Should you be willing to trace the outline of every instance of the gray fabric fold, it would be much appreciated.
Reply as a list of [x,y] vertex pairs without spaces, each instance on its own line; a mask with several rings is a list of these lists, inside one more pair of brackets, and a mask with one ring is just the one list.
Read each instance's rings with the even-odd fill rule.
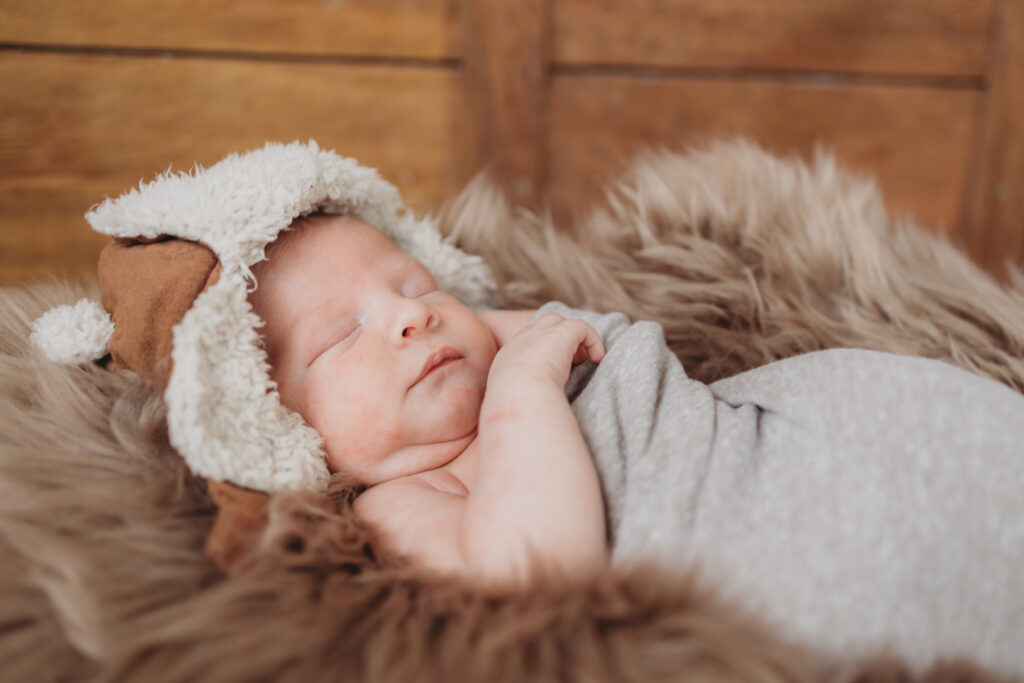
[[553,301],[539,310],[587,320],[602,336],[608,353],[601,363],[575,367],[565,390],[596,464],[604,491],[614,564],[653,561],[677,567],[699,566],[703,579],[789,634],[830,654],[848,656],[888,648],[919,668],[941,656],[970,655],[1002,672],[1024,674],[1024,500],[1024,397],[1003,385],[939,361],[856,349],[833,349],[785,359],[709,385],[692,380],[666,346],[659,324],[571,309]]

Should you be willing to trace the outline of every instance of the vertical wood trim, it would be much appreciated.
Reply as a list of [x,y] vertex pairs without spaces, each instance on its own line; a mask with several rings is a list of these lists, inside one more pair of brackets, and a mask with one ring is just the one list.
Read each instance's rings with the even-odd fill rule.
[[1018,268],[1024,258],[1024,86],[1024,0],[1001,0],[994,37],[987,99],[982,116],[977,171],[968,189],[964,223],[968,248],[973,258],[1000,278],[1005,277],[1005,263],[1011,260]]
[[463,0],[462,14],[465,102],[465,126],[461,139],[463,150],[463,181],[484,168],[490,171],[513,203],[533,209],[539,208],[546,181],[545,118],[545,95],[550,37],[550,0],[517,0],[510,2],[487,0]]

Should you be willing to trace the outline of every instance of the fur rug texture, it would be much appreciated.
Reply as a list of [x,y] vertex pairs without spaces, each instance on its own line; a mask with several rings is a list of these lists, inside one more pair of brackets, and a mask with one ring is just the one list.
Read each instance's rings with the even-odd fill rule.
[[[352,487],[338,480],[327,494],[283,494],[272,499],[270,524],[257,551],[230,576],[221,575],[201,553],[215,511],[202,482],[191,476],[166,441],[162,401],[131,373],[52,365],[27,344],[29,322],[45,309],[95,292],[94,286],[52,282],[0,290],[0,657],[2,680],[287,681],[670,681],[995,681],[969,662],[939,662],[931,672],[906,671],[884,651],[871,660],[823,661],[811,648],[766,631],[741,605],[725,604],[695,584],[696,567],[616,573],[587,582],[549,581],[518,592],[485,591],[456,581],[431,577],[374,552],[373,537],[351,512]],[[709,382],[783,357],[827,347],[860,347],[940,358],[1024,391],[1024,277],[1012,273],[1010,286],[1000,286],[948,244],[888,217],[874,183],[845,173],[824,153],[809,163],[774,157],[747,143],[736,141],[682,154],[652,153],[640,158],[608,194],[607,205],[570,229],[510,208],[486,178],[475,179],[440,215],[444,232],[491,263],[509,307],[533,307],[553,298],[580,307],[657,320],[691,376]]]

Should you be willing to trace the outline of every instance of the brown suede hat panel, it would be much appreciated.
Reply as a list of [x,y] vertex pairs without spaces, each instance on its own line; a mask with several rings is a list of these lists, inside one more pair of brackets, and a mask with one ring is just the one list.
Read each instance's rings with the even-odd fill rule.
[[98,275],[102,292],[101,304],[109,313],[115,325],[109,345],[111,359],[107,368],[114,369],[126,368],[134,371],[161,392],[165,389],[172,371],[171,355],[173,327],[178,324],[201,292],[217,281],[220,270],[218,258],[209,248],[200,243],[168,237],[157,240],[115,239],[104,248],[99,258]]

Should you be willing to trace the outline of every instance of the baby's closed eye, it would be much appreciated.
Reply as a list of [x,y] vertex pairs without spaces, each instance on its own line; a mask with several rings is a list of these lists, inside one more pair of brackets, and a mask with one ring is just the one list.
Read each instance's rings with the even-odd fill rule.
[[310,355],[309,366],[314,363],[328,352],[340,345],[347,346],[355,337],[360,328],[360,321],[355,318],[345,318],[336,325],[325,328],[324,333],[316,336],[318,340],[312,347],[312,351]]

